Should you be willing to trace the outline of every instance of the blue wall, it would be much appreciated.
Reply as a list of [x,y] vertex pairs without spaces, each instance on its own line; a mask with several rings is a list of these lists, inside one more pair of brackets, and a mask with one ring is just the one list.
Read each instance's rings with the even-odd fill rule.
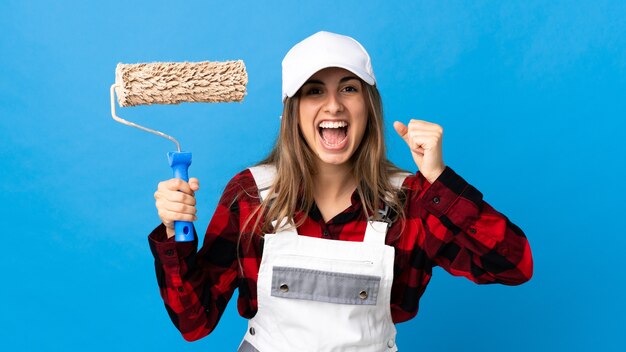
[[192,104],[118,109],[119,116],[172,133],[195,155],[190,172],[201,180],[198,228],[205,228],[223,188],[232,175],[266,155],[276,136],[280,112],[280,61],[292,44],[321,29],[355,36],[370,52],[384,101],[390,158],[399,165],[415,171],[408,149],[391,128],[394,119],[420,118],[444,126],[444,161],[485,194],[485,199],[523,229],[529,237],[536,265],[533,280],[519,287],[479,286],[438,269],[422,300],[418,317],[398,326],[400,350],[532,351],[625,350],[623,331],[626,324],[624,253],[626,235],[619,222],[623,219],[626,107],[626,1],[417,1],[389,4],[361,1],[294,3],[188,1],[175,7],[171,1],[56,2],[3,0],[0,4],[0,208],[3,226],[2,281],[0,292],[0,349],[32,351],[114,351],[146,350],[233,351],[246,329],[233,300],[214,334],[194,344],[185,343],[170,322],[159,296],[146,237],[158,221],[152,196],[158,181],[171,177],[165,154],[174,147],[171,143],[112,121],[109,110],[109,90],[117,63],[245,59],[249,75],[248,95],[242,104]]

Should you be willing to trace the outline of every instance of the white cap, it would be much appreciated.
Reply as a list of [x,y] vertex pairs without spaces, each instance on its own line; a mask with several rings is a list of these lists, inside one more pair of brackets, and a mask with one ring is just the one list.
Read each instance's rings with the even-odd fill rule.
[[369,55],[363,46],[353,38],[346,36],[328,32],[320,31],[298,43],[288,51],[282,62],[282,98],[283,102],[287,97],[293,97],[299,89],[313,74],[322,69],[330,67],[339,67],[350,71],[370,85],[375,85],[375,78]]

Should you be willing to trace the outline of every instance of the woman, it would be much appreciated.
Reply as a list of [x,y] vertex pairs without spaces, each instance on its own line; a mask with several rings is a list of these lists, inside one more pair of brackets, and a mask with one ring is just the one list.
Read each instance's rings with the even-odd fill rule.
[[532,256],[524,233],[482,199],[482,194],[442,162],[442,128],[434,123],[412,120],[406,125],[396,120],[393,127],[409,148],[419,171],[413,175],[399,169],[386,159],[381,104],[369,56],[363,47],[352,38],[321,31],[294,46],[283,60],[283,113],[278,141],[268,157],[256,166],[240,172],[228,183],[206,232],[203,247],[196,253],[197,243],[174,243],[173,222],[177,220],[195,221],[195,192],[200,188],[196,178],[187,183],[176,179],[161,182],[154,196],[162,223],[149,237],[161,293],[171,318],[186,340],[197,340],[213,331],[235,289],[239,289],[238,307],[240,315],[251,320],[238,351],[396,351],[394,324],[411,319],[417,314],[418,303],[431,277],[432,267],[438,265],[454,275],[464,276],[477,283],[521,284],[532,277]]

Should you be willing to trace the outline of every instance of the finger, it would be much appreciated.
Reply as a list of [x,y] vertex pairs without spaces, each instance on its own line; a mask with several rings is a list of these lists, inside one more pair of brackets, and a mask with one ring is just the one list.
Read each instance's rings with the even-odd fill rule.
[[176,191],[163,191],[159,193],[157,199],[163,199],[175,203],[180,203],[193,206],[196,205],[196,199],[194,196],[186,194],[182,192]]
[[187,194],[193,194],[193,192],[188,183],[181,179],[175,178],[173,178],[166,181],[160,182],[157,189],[162,190],[179,191],[183,192]]
[[410,145],[415,145],[416,144],[425,148],[426,149],[431,149],[436,147],[440,142],[441,138],[438,134],[431,132],[426,132],[421,131],[417,132],[408,132],[409,137]]
[[155,203],[158,211],[164,210],[184,214],[195,215],[197,211],[195,206],[188,205],[181,203],[176,203],[170,202],[166,200],[157,200]]
[[410,146],[412,152],[414,153],[421,154],[423,155],[425,150],[423,145],[416,141],[413,141]]
[[165,202],[161,201],[161,203],[157,204],[157,208],[177,213],[189,215],[196,215],[196,209],[194,206],[184,205],[186,204],[177,203]]
[[394,128],[400,137],[403,138],[404,141],[408,143],[408,134],[407,136],[408,131],[408,127],[401,122],[399,121],[395,121],[393,125]]
[[166,226],[170,225],[175,221],[185,221],[192,222],[198,219],[195,215],[178,213],[167,210],[160,210],[159,212],[159,216],[164,224]]
[[425,138],[432,139],[436,141],[438,140],[442,140],[443,138],[442,134],[437,131],[428,130],[420,129],[409,129],[408,133],[406,134],[411,138]]
[[413,119],[409,122],[408,128],[410,129],[414,128],[427,130],[432,131],[443,132],[443,128],[440,125],[426,121]]
[[424,148],[418,145],[415,145],[412,149],[411,147],[411,151],[415,153],[423,156],[424,152],[425,152]]
[[435,131],[421,130],[420,129],[414,130],[410,129],[407,134],[409,138],[413,138],[417,137],[424,138],[441,139],[441,134]]
[[190,178],[188,183],[190,187],[194,192],[198,190],[199,190],[200,186],[199,180],[197,178],[193,177],[191,178]]

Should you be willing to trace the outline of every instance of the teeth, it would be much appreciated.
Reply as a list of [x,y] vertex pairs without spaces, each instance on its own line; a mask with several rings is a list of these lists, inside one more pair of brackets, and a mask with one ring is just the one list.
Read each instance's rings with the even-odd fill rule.
[[347,122],[343,121],[334,121],[336,122],[330,121],[324,121],[318,126],[321,128],[336,128],[345,127],[348,125]]

